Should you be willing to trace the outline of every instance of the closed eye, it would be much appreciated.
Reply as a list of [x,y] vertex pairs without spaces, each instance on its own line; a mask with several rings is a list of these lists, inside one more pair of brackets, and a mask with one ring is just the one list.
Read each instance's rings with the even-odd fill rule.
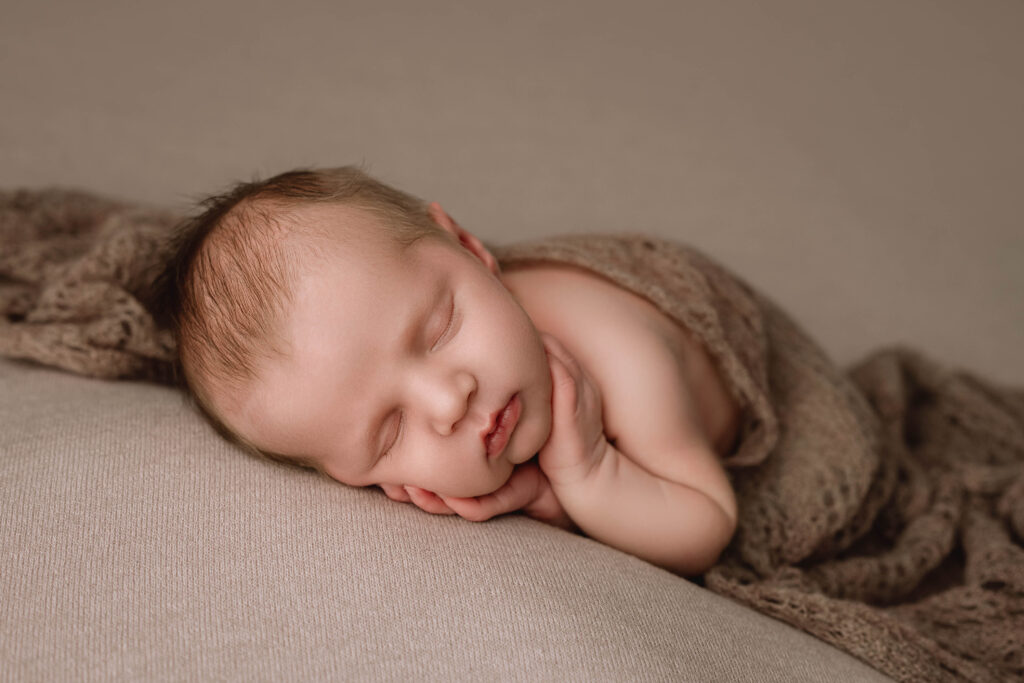
[[[454,297],[452,297],[449,309],[447,324],[435,343],[431,349],[435,348],[451,334],[457,327],[456,323],[461,322],[461,315],[456,316],[456,310]],[[389,456],[401,437],[405,421],[405,414],[403,411],[400,415],[399,425],[396,431],[396,435],[387,449],[381,454],[380,459],[383,459]]]
[[449,334],[453,329],[457,320],[454,296],[452,297],[451,302],[447,324],[444,330],[439,337],[432,348],[435,348],[443,342]]
[[386,450],[382,454],[380,458],[383,460],[389,456],[402,435],[402,430],[404,426],[405,418],[405,414],[403,411],[400,416],[399,423],[396,431],[396,435]]

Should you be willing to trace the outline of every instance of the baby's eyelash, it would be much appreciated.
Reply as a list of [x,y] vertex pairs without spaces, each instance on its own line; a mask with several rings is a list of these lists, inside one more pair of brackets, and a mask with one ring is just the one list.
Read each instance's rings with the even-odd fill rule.
[[434,347],[443,340],[451,329],[456,319],[455,310],[455,301],[453,296],[450,311],[449,318],[445,328],[435,342]]
[[405,420],[405,415],[404,412],[400,415],[400,420],[395,439],[394,439],[389,447],[381,456],[382,460],[388,457],[399,440],[401,438]]

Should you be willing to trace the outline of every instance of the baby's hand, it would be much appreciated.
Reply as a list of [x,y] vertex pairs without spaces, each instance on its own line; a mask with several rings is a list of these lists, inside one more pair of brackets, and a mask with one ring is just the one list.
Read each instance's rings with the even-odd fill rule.
[[410,503],[429,513],[450,515],[457,514],[470,521],[485,521],[493,517],[520,510],[538,520],[567,529],[576,529],[558,502],[547,479],[535,462],[531,461],[516,467],[509,479],[501,488],[491,494],[470,498],[442,496],[418,487],[382,484],[381,487],[389,498],[396,501]]
[[599,390],[580,364],[554,336],[540,333],[546,349],[552,377],[552,429],[548,440],[539,452],[539,465],[556,490],[559,486],[576,484],[584,480],[603,458],[609,445],[603,429],[602,402]]
[[493,517],[510,512],[521,511],[533,518],[565,529],[574,530],[575,526],[558,501],[547,478],[535,462],[531,460],[516,467],[509,479],[501,488],[490,494],[473,498],[441,497],[445,504],[462,517],[471,521],[485,521]]
[[387,497],[397,502],[410,503],[429,513],[449,515],[456,514],[444,501],[440,496],[428,490],[412,486],[401,486],[390,484],[379,484]]

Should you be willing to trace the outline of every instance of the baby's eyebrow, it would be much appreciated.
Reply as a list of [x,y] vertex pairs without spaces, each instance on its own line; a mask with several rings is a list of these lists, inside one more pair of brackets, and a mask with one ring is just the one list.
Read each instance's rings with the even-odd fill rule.
[[[441,305],[448,288],[448,278],[437,278],[432,287],[425,288],[427,295],[409,307],[409,312],[401,316],[401,320],[408,321],[402,333],[397,337],[399,341],[396,352],[402,355],[409,354],[415,348],[417,340],[424,335],[424,329],[434,311]],[[368,453],[372,463],[379,456],[382,449],[380,441],[388,409],[386,408],[383,416],[379,413],[372,418],[364,436],[359,453]]]

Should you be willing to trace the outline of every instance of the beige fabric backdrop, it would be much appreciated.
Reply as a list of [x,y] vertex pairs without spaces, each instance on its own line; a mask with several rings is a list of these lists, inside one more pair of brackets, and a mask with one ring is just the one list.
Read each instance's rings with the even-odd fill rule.
[[6,0],[0,27],[0,186],[64,184],[177,206],[232,181],[305,164],[326,165],[365,161],[382,178],[444,205],[465,225],[497,243],[552,232],[643,230],[694,242],[768,291],[799,318],[842,363],[891,341],[913,344],[944,360],[1019,384],[1024,381],[1024,227],[1024,134],[1024,5],[1017,0],[830,1],[562,2],[270,2],[263,0],[152,2]]

